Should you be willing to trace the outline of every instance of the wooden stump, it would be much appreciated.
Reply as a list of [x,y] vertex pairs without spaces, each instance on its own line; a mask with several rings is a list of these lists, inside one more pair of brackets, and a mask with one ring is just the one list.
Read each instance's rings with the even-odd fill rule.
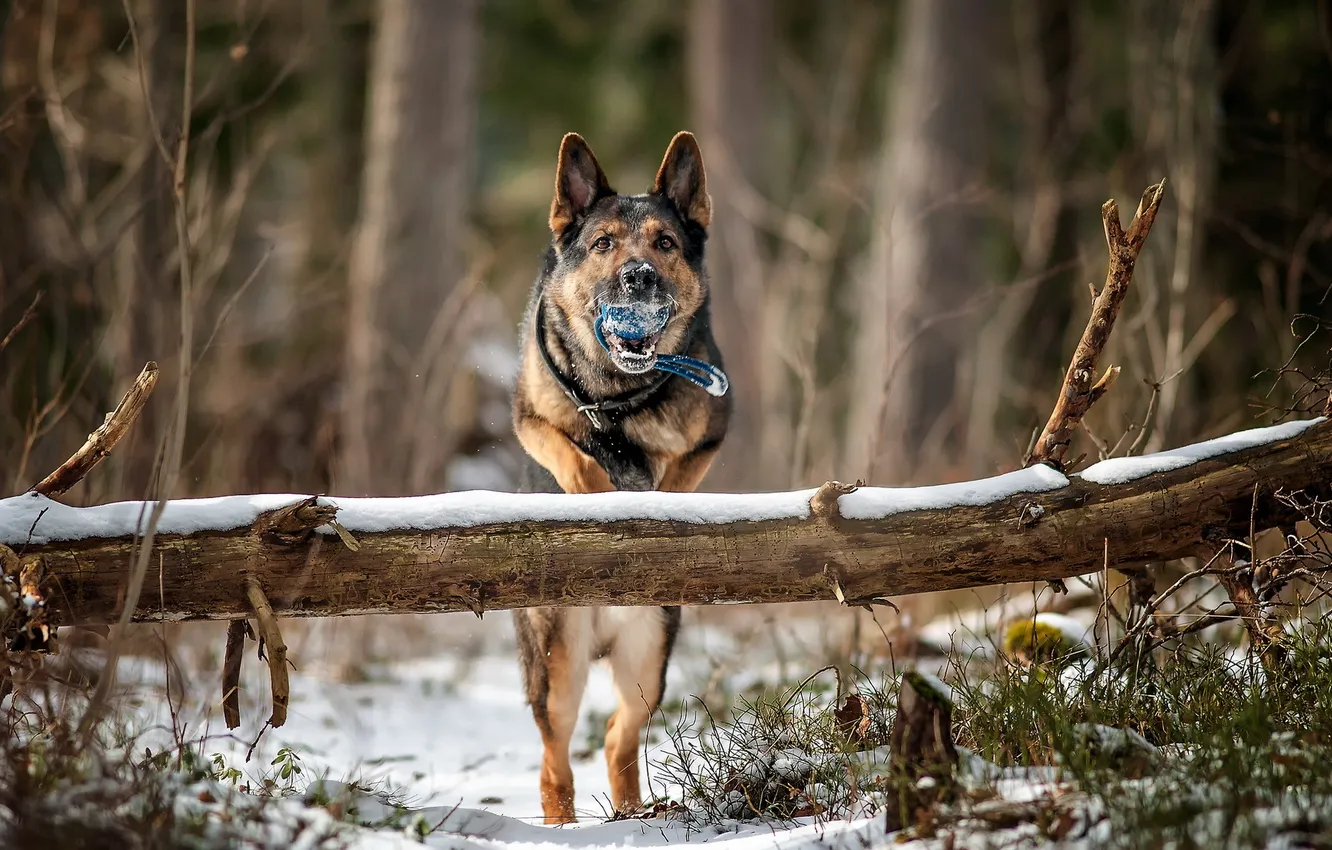
[[897,791],[897,805],[889,807],[886,814],[888,831],[898,830],[921,821],[921,813],[952,797],[958,755],[951,732],[952,699],[947,687],[933,677],[908,670],[904,675],[889,740],[891,765]]

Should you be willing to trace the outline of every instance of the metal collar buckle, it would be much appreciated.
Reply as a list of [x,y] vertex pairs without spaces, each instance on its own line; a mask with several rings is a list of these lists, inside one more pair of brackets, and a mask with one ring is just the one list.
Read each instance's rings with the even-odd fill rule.
[[590,404],[582,404],[577,407],[578,412],[585,414],[588,418],[592,425],[597,430],[604,430],[604,422],[599,414],[601,410],[601,405],[599,402]]

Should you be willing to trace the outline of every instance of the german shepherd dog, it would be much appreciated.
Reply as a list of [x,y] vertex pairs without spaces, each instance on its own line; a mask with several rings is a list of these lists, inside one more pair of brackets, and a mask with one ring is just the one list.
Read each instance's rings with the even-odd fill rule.
[[[549,224],[553,236],[530,299],[522,330],[522,362],[513,398],[513,420],[517,438],[527,454],[522,489],[528,492],[596,493],[615,490],[692,492],[700,483],[722,443],[731,411],[720,356],[709,327],[709,294],[703,254],[712,212],[701,153],[693,135],[681,132],[671,142],[649,194],[623,195],[615,193],[586,142],[576,134],[566,135],[561,144]],[[525,689],[545,746],[539,785],[546,823],[575,821],[570,745],[591,661],[608,659],[619,703],[608,724],[605,747],[614,808],[625,813],[640,809],[639,740],[662,695],[666,670],[681,618],[677,607],[645,608],[530,608],[514,612]],[[683,361],[714,372],[721,382],[688,378],[668,364]],[[636,325],[624,317],[652,317]]]

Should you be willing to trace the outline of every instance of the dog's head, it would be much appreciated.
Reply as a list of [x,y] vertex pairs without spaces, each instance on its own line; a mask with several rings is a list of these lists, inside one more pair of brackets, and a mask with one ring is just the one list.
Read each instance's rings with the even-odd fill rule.
[[559,153],[555,192],[549,221],[553,236],[553,265],[546,278],[546,291],[563,312],[586,352],[603,350],[597,338],[597,318],[610,361],[621,371],[638,375],[654,367],[658,349],[671,350],[681,341],[695,312],[703,305],[707,287],[702,253],[712,214],[701,153],[693,135],[682,131],[670,143],[649,194],[624,196],[615,193],[586,142],[577,133],[564,136]]

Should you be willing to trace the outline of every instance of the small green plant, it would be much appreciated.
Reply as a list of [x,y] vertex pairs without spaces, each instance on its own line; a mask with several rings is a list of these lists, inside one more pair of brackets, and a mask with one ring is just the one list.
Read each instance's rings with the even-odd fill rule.
[[267,791],[283,796],[288,796],[298,792],[297,784],[303,772],[300,756],[289,747],[283,746],[277,753],[270,763],[276,769],[272,775],[265,780],[264,785]]
[[210,759],[212,776],[216,781],[227,783],[234,788],[243,777],[242,771],[235,767],[227,764],[224,755],[216,752]]

